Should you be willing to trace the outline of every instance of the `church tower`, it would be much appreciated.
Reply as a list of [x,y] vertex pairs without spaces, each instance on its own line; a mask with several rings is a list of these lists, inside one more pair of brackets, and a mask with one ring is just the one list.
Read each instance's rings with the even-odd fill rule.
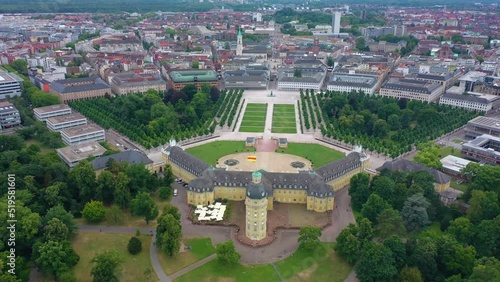
[[242,41],[242,37],[243,37],[240,29],[238,29],[237,41],[237,45],[236,54],[238,56],[242,56],[243,46]]
[[246,237],[254,241],[258,241],[266,238],[267,224],[267,207],[268,203],[267,196],[268,194],[261,180],[262,174],[257,171],[252,174],[252,182],[249,183],[247,187],[247,191],[245,203],[246,207]]

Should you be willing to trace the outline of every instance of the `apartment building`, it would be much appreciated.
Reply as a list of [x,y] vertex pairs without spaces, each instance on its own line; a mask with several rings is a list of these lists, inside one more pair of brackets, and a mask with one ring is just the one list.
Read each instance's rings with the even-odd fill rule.
[[57,104],[59,105],[54,105],[42,107],[37,108],[33,109],[35,118],[40,121],[44,121],[44,122],[49,118],[50,118],[67,115],[71,114],[72,112],[71,108],[68,105],[64,104]]
[[399,99],[404,98],[412,100],[416,100],[428,102],[433,102],[438,100],[444,86],[438,83],[412,79],[404,79],[406,78],[395,79],[393,78],[383,84],[380,90],[380,95]]
[[12,127],[17,126],[21,124],[21,120],[19,112],[10,102],[0,102],[0,129],[3,129]]
[[80,126],[71,128],[67,128],[60,131],[62,140],[66,145],[70,146],[92,142],[96,142],[105,141],[105,130],[99,126],[95,124],[87,124]]
[[87,123],[87,118],[82,115],[78,113],[72,113],[72,114],[56,117],[48,118],[46,121],[47,128],[52,131],[58,132],[64,129],[69,128],[75,127],[88,124]]

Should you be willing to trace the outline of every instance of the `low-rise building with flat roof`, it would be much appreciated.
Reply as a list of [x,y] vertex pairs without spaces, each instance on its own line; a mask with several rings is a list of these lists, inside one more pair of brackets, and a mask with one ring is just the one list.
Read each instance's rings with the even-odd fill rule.
[[449,155],[439,160],[442,164],[442,171],[450,175],[458,177],[462,177],[462,169],[464,169],[471,161],[451,155]]
[[92,142],[88,143],[71,146],[65,147],[64,148],[56,149],[57,154],[60,156],[61,160],[67,164],[70,168],[75,166],[81,161],[86,159],[90,157],[98,157],[104,154],[106,150],[103,146],[96,142]]
[[9,102],[0,102],[0,129],[3,129],[12,127],[17,126],[21,124],[21,119],[19,111],[16,109],[14,105]]
[[391,79],[383,84],[380,90],[380,95],[399,99],[404,98],[411,100],[416,100],[428,102],[432,102],[438,100],[444,86],[439,84],[439,83],[420,80],[400,78],[401,79]]
[[6,72],[0,71],[0,100],[6,100],[8,97],[21,96],[22,92],[23,84],[24,81],[18,76],[13,73]]
[[463,144],[461,154],[464,158],[482,163],[493,165],[500,165],[500,138],[492,136],[487,134],[482,135],[475,138],[475,139]]
[[474,110],[487,112],[500,104],[500,96],[489,95],[473,92],[468,92],[466,95],[447,93],[441,96],[439,100],[439,104],[450,105],[450,106],[463,108],[469,110]]
[[80,114],[75,112],[71,114],[67,115],[49,118],[46,121],[47,128],[52,131],[58,132],[64,129],[69,128],[75,127],[88,124],[87,123],[87,118]]
[[475,138],[481,135],[486,134],[497,137],[500,137],[500,119],[490,117],[478,116],[468,122],[465,131],[465,138]]
[[50,92],[56,94],[60,96],[62,102],[66,103],[72,101],[99,97],[103,97],[107,94],[111,94],[111,87],[105,82],[97,76],[93,76],[85,78],[77,78],[61,80],[57,80],[50,84]]
[[72,128],[63,129],[61,132],[62,141],[69,146],[75,145],[92,142],[96,142],[105,141],[105,130],[99,126],[91,123],[91,124],[84,125]]
[[172,70],[168,72],[169,80],[168,82],[171,88],[175,90],[179,90],[183,89],[186,85],[190,84],[194,84],[199,90],[202,84],[206,83],[211,86],[218,87],[218,80],[216,72],[212,70],[202,70],[194,69],[192,70]]
[[67,115],[71,114],[72,112],[71,108],[68,105],[64,104],[58,104],[56,105],[46,106],[33,109],[35,118],[40,121],[45,121],[49,118]]
[[333,73],[329,81],[327,86],[327,90],[331,91],[346,92],[348,93],[352,91],[362,91],[366,94],[373,94],[375,91],[377,86],[378,78],[374,76],[364,75],[351,74],[341,73]]

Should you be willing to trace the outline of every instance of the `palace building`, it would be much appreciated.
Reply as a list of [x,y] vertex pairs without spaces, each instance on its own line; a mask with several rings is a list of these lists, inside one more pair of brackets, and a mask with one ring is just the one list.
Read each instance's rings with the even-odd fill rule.
[[247,221],[246,236],[250,239],[258,241],[266,237],[267,210],[273,210],[273,202],[286,203],[305,204],[308,210],[319,212],[331,211],[334,207],[334,197],[335,191],[349,184],[352,176],[363,171],[369,166],[369,157],[362,152],[361,147],[357,147],[354,151],[348,153],[344,158],[325,165],[315,170],[307,170],[296,173],[272,172],[261,170],[253,172],[249,171],[229,171],[223,168],[215,168],[185,151],[172,141],[169,146],[162,150],[164,159],[171,167],[174,174],[182,178],[189,183],[187,187],[187,204],[194,205],[210,205],[217,199],[226,199],[234,201],[245,201],[247,213]]

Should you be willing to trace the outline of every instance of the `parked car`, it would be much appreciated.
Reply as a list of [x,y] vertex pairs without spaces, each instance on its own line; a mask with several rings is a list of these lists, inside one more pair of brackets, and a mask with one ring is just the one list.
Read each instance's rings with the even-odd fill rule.
[[175,196],[177,196],[178,192],[178,190],[176,189],[174,189],[173,194]]

